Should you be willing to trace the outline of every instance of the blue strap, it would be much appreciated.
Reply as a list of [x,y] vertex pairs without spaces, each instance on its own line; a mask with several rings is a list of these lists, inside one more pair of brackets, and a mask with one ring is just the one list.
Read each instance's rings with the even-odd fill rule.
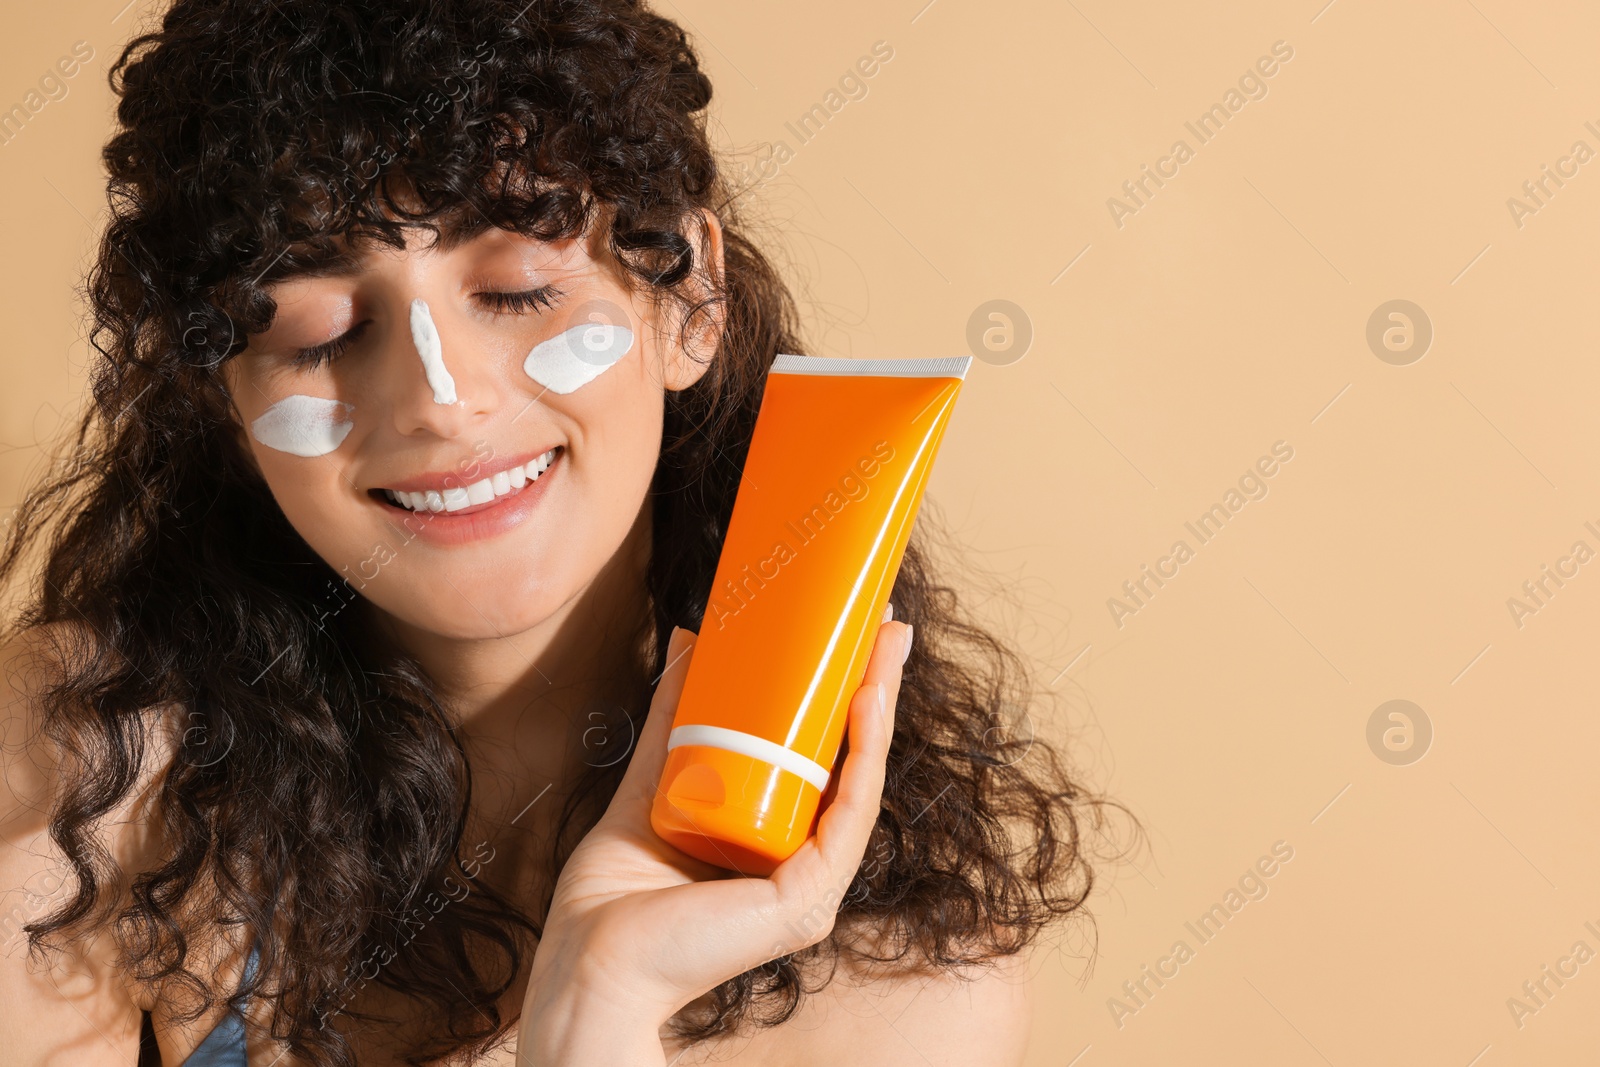
[[[247,1045],[243,1019],[237,1010],[230,1007],[228,1012],[187,1059],[183,1060],[183,1067],[247,1067]],[[258,957],[256,948],[252,947],[246,965],[244,981],[248,982],[255,974]]]

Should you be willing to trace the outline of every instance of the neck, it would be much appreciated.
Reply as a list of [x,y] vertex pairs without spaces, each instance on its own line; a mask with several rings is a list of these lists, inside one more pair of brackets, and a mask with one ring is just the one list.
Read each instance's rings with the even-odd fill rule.
[[621,708],[636,700],[647,680],[637,655],[640,642],[648,637],[650,617],[645,588],[651,546],[650,502],[647,497],[622,545],[592,581],[548,618],[522,632],[486,638],[444,638],[373,608],[377,633],[416,659],[434,683],[438,697],[460,728],[474,778],[475,807],[492,817],[510,818],[549,785],[559,795],[590,764],[611,762],[595,745],[603,739],[594,727],[615,724]]

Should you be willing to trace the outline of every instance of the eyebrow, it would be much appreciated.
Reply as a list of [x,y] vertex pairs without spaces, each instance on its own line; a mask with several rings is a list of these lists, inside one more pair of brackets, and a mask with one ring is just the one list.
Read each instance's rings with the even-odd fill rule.
[[[279,261],[258,277],[256,284],[267,285],[299,278],[345,278],[359,274],[364,268],[363,250],[346,242],[330,252],[297,248],[291,244]],[[489,221],[479,212],[435,222],[439,229],[438,242],[430,247],[441,253],[448,253],[480,236],[491,228]],[[308,258],[300,262],[282,263],[288,253],[305,254]],[[421,229],[419,225],[407,223],[405,227]]]

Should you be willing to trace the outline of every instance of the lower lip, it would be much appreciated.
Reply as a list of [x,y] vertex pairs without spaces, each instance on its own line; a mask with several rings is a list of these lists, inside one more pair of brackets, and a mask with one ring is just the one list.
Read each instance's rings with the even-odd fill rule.
[[492,538],[509,530],[524,521],[538,505],[548,489],[550,481],[564,467],[565,449],[537,479],[520,490],[464,513],[413,511],[383,500],[374,501],[387,512],[390,519],[400,524],[415,538],[439,545],[457,545]]

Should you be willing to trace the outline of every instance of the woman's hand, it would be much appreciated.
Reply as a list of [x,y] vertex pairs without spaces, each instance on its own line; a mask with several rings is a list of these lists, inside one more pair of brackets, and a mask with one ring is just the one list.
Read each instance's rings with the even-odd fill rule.
[[637,1067],[664,1063],[658,1030],[678,1010],[733,976],[822,940],[831,930],[840,904],[858,868],[878,815],[902,666],[910,648],[911,626],[891,622],[892,606],[878,634],[862,685],[849,706],[847,759],[823,800],[816,833],[767,878],[743,877],[687,856],[660,839],[650,825],[650,812],[666,757],[666,743],[694,647],[694,634],[674,628],[663,673],[625,776],[604,815],[575,850],[559,876],[543,938],[537,950],[521,1022],[518,1057],[521,1067],[554,1067],[568,1063],[607,1062]]

